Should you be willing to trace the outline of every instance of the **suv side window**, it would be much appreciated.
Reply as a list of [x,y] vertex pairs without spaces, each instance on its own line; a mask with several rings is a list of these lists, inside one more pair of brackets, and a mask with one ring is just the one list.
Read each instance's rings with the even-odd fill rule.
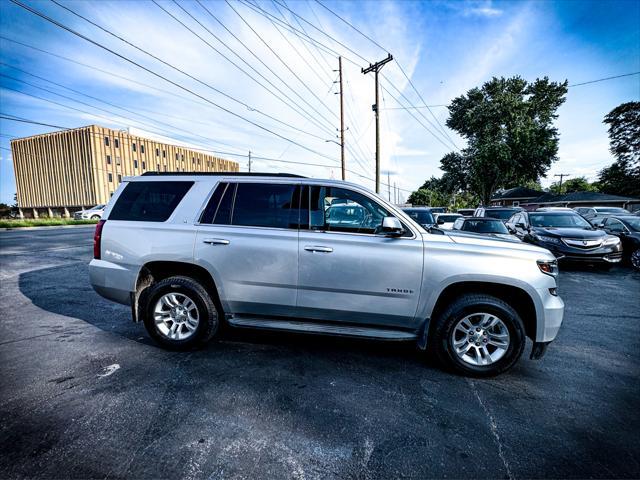
[[109,220],[143,221],[154,222],[163,222],[168,219],[194,182],[188,181],[136,181],[129,182],[119,197],[109,216]]
[[235,184],[219,183],[201,216],[200,222],[207,224],[218,224],[229,225],[231,222],[231,211],[235,194]]
[[372,234],[377,233],[381,226],[383,217],[390,215],[388,211],[375,202],[364,195],[344,188],[312,186],[310,190],[310,230],[316,230]]
[[[233,205],[232,220],[232,225],[279,228],[298,228],[299,209],[294,207],[293,197],[294,191],[299,192],[295,185],[262,183],[238,183]],[[294,203],[298,204],[297,198]]]
[[606,228],[611,232],[618,233],[620,233],[624,232],[625,228],[623,224],[619,221],[616,219],[612,219],[610,218],[606,224]]

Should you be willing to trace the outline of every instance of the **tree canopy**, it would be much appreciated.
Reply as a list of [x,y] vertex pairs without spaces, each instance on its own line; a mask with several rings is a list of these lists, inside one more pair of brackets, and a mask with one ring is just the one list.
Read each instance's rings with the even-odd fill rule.
[[620,105],[607,114],[603,122],[609,126],[608,131],[610,142],[610,151],[617,161],[600,171],[598,181],[601,191],[606,193],[634,197],[640,197],[640,102],[628,102]]
[[558,83],[549,81],[547,77],[530,83],[518,76],[508,78],[494,78],[478,88],[473,88],[463,95],[454,99],[449,107],[450,114],[447,125],[467,140],[467,147],[459,153],[450,153],[441,159],[441,168],[456,184],[476,194],[484,204],[488,204],[495,191],[499,188],[537,180],[546,173],[553,161],[557,160],[558,134],[553,122],[557,117],[557,110],[564,101],[567,90],[567,82]]
[[553,182],[550,186],[549,190],[553,193],[558,194],[577,192],[595,192],[599,191],[597,183],[590,183],[585,176],[573,178],[563,181],[561,188],[559,182]]

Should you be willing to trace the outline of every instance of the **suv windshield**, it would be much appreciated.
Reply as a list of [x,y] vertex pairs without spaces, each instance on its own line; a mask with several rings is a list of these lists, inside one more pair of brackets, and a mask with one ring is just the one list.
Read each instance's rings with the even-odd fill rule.
[[450,222],[455,222],[455,220],[456,220],[461,217],[461,216],[457,214],[455,215],[444,215],[440,214],[438,217],[438,220],[449,223]]
[[592,228],[591,224],[585,220],[578,214],[559,214],[532,213],[529,216],[531,226],[538,227],[556,227],[563,228],[561,227],[586,228]]
[[429,224],[434,224],[435,222],[432,214],[430,210],[416,209],[411,210],[404,210],[404,212],[418,223],[422,225]]
[[485,216],[502,220],[507,220],[515,213],[520,210],[512,209],[486,209],[485,212]]
[[467,231],[479,233],[486,233],[507,234],[509,233],[506,227],[502,221],[497,219],[488,221],[484,220],[466,220],[462,228],[463,231]]

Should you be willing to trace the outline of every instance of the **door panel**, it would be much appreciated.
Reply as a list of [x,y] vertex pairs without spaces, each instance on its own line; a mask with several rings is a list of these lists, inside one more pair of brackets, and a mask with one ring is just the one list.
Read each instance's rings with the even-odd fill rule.
[[297,272],[298,266],[298,231],[292,230],[212,225],[201,225],[197,234],[194,252],[195,262],[209,269],[213,274],[223,300],[225,312],[232,314],[286,315],[294,315],[296,303]]
[[377,234],[383,218],[390,213],[373,198],[345,188],[313,186],[302,194],[302,205],[309,210],[308,225],[300,231],[299,243],[298,310],[300,316],[322,320],[416,328],[415,316],[421,288],[424,250],[422,239],[409,236],[393,238]]

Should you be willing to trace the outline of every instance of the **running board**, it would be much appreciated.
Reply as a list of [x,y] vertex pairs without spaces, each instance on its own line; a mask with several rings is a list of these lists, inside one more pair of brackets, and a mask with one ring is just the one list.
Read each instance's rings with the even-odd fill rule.
[[227,320],[232,327],[265,329],[306,333],[345,336],[389,340],[402,341],[415,340],[418,336],[412,332],[402,331],[393,329],[379,328],[311,322],[310,321],[278,320],[248,317],[232,317]]

